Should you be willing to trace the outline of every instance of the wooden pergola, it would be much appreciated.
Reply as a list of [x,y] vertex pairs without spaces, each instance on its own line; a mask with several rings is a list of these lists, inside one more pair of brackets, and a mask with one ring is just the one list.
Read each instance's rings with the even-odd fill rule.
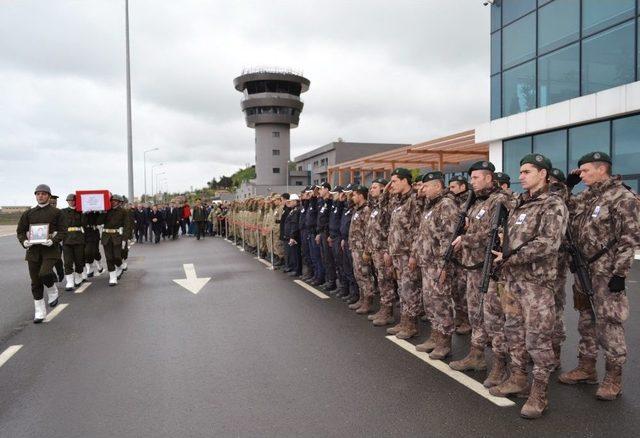
[[355,181],[357,175],[364,184],[367,173],[371,173],[373,178],[380,177],[389,178],[391,173],[395,168],[404,167],[411,169],[417,168],[443,171],[445,166],[449,164],[459,164],[466,161],[488,159],[489,155],[489,143],[475,143],[475,130],[470,130],[417,144],[375,154],[328,167],[328,181],[332,183],[337,172],[338,179],[337,184],[343,185],[343,175],[349,174],[349,182]]

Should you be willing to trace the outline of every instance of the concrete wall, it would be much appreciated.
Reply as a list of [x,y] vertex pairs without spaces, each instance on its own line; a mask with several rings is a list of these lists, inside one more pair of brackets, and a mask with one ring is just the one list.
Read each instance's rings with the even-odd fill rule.
[[[256,151],[256,177],[255,181],[256,185],[287,185],[287,166],[290,156],[290,129],[288,125],[271,124],[257,125],[255,129],[256,143],[255,149]],[[273,149],[280,150],[280,156],[273,156]],[[279,168],[281,173],[273,173],[273,168]],[[272,132],[279,132],[279,137],[274,137]]]

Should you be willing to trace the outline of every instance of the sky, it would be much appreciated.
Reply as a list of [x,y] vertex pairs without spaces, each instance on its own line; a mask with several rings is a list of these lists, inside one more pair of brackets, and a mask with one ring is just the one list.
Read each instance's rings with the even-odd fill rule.
[[[489,120],[489,9],[479,0],[285,0],[130,0],[130,22],[134,175],[134,193],[139,196],[144,190],[143,151],[160,148],[147,154],[147,192],[151,191],[152,170],[161,186],[173,192],[205,186],[206,182],[254,163],[254,131],[246,127],[240,107],[241,94],[233,88],[233,79],[248,67],[283,67],[301,71],[311,82],[310,90],[302,96],[305,103],[299,126],[291,132],[291,157],[338,139],[357,142],[416,143],[476,127]],[[47,182],[60,197],[76,190],[107,189],[115,193],[127,193],[124,0],[2,0],[0,27],[0,205],[33,205],[35,185]]]

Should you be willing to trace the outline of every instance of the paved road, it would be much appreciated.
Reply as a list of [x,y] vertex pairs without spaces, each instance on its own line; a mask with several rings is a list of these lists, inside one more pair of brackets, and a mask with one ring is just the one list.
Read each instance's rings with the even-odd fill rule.
[[[0,437],[68,437],[353,436],[568,436],[635,435],[640,428],[640,362],[638,358],[639,332],[635,326],[627,339],[634,348],[625,377],[625,395],[613,404],[595,401],[595,387],[567,387],[555,384],[551,388],[551,409],[544,419],[533,422],[519,418],[520,399],[515,407],[498,407],[385,338],[384,328],[375,328],[334,299],[322,300],[296,284],[286,275],[266,270],[265,266],[222,239],[184,239],[155,246],[139,244],[132,249],[130,269],[117,288],[107,288],[105,276],[95,280],[82,294],[64,294],[62,302],[69,305],[50,322],[40,325],[29,325],[0,344],[0,353],[14,344],[24,346],[0,368]],[[198,276],[213,278],[196,296],[171,281],[184,277],[184,263],[193,263]],[[575,316],[570,310],[568,320],[571,335],[563,354],[565,367],[574,366]],[[630,327],[638,324],[638,298],[634,292]],[[455,339],[456,359],[464,355],[467,339]]]

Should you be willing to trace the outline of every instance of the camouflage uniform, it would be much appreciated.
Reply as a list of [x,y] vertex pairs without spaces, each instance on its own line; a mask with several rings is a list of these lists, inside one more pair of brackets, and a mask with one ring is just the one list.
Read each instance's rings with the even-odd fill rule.
[[431,329],[445,335],[452,335],[455,330],[452,296],[453,284],[453,270],[449,266],[446,279],[442,285],[438,281],[438,277],[444,265],[444,255],[454,235],[459,209],[452,196],[444,192],[437,197],[427,203],[425,210],[422,214],[418,232],[411,246],[412,256],[417,262],[421,269],[422,275],[422,294],[425,311],[431,323]]
[[598,347],[603,349],[607,363],[620,366],[626,362],[627,350],[623,324],[629,315],[629,305],[625,290],[617,293],[610,292],[608,284],[612,276],[627,277],[634,257],[634,250],[640,246],[640,200],[619,181],[612,178],[595,184],[568,201],[571,214],[570,231],[578,248],[588,260],[606,247],[611,246],[599,258],[590,264],[589,269],[594,289],[595,323],[590,309],[581,295],[577,281],[574,287],[574,299],[577,309],[580,313],[578,328],[580,339],[578,350],[579,356],[596,359]]
[[353,261],[353,268],[354,274],[360,293],[361,303],[367,300],[371,301],[373,296],[373,283],[371,263],[364,260],[363,256],[365,252],[365,236],[368,219],[371,211],[366,203],[362,205],[354,207],[354,210],[350,226],[348,242]]
[[398,288],[401,306],[401,313],[405,318],[414,319],[420,314],[421,306],[421,294],[420,273],[418,269],[411,271],[408,267],[411,246],[414,236],[419,224],[420,213],[415,191],[413,189],[405,194],[400,195],[389,205],[390,213],[388,240],[388,252],[391,257],[398,282]]
[[[564,311],[566,300],[566,295],[565,290],[570,257],[564,245],[560,245],[558,257],[557,276],[554,286],[555,319],[554,330],[552,340],[553,347],[556,358],[556,366],[560,366],[560,351],[562,343],[566,340],[566,332],[564,322]],[[562,183],[551,183],[549,186],[549,192],[560,197],[566,205],[569,195],[566,185]]]
[[505,290],[502,297],[505,315],[505,332],[509,346],[512,368],[525,375],[529,355],[533,361],[533,376],[535,380],[546,383],[554,367],[555,357],[552,346],[552,337],[555,325],[555,311],[554,288],[557,277],[557,264],[559,247],[566,230],[568,213],[562,198],[549,194],[544,187],[541,192],[531,194],[527,193],[521,194],[516,207],[509,216],[508,226],[509,246],[510,254],[501,267],[506,279]]
[[[468,311],[466,294],[467,282],[467,271],[461,266],[457,264],[453,264],[451,268],[452,270],[452,294],[455,310],[455,322],[457,327],[464,323],[468,323]],[[459,208],[463,207],[471,193],[469,190],[454,196],[454,200]]]
[[507,348],[503,328],[504,324],[504,316],[497,291],[497,286],[494,280],[490,281],[488,290],[484,297],[481,296],[480,287],[482,279],[482,274],[481,270],[489,234],[491,220],[495,210],[500,202],[508,204],[507,195],[500,189],[495,187],[476,192],[476,202],[469,211],[467,232],[461,236],[462,264],[469,269],[467,273],[467,286],[466,290],[469,318],[472,327],[471,346],[483,351],[485,347],[491,341],[493,353],[501,357],[507,356]]
[[376,274],[378,288],[380,295],[380,306],[392,306],[395,300],[395,287],[393,275],[393,267],[384,265],[384,252],[387,247],[387,239],[389,227],[390,212],[388,208],[389,202],[389,192],[384,192],[377,198],[372,198],[370,202],[370,212],[365,234],[365,248],[367,256],[371,258]]

